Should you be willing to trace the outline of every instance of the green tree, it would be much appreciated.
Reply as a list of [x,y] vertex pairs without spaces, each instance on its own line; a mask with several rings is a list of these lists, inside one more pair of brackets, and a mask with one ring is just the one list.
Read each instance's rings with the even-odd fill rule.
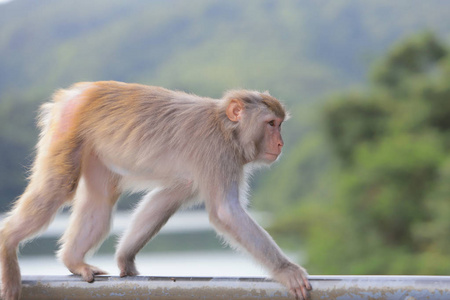
[[443,44],[431,33],[424,33],[399,44],[391,50],[388,56],[380,63],[373,68],[372,79],[375,84],[381,85],[392,91],[398,90],[404,82],[416,76],[421,77],[425,75],[434,73],[439,66],[439,61],[447,56],[447,50]]
[[386,129],[386,124],[389,113],[389,103],[385,103],[376,99],[364,99],[365,96],[355,94],[346,96],[344,100],[340,98],[328,104],[324,110],[324,120],[325,130],[333,148],[337,156],[346,164],[350,164],[354,154],[354,147],[358,144],[374,140],[383,135]]
[[300,236],[305,239],[304,246],[309,254],[308,266],[311,272],[346,274],[446,274],[450,268],[450,190],[448,186],[450,170],[450,61],[447,48],[432,34],[426,33],[407,40],[394,47],[374,68],[370,87],[365,92],[342,95],[331,100],[323,110],[323,126],[326,140],[337,163],[328,165],[327,178],[331,177],[333,191],[329,200],[314,199],[314,192],[302,198],[300,204],[289,213],[281,215],[272,230],[282,236],[290,236],[292,240]]

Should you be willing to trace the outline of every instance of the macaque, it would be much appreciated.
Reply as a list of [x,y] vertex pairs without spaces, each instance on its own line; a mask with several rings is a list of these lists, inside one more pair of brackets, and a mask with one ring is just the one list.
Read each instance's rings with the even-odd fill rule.
[[118,243],[116,257],[121,277],[138,275],[134,257],[179,208],[203,200],[211,223],[227,240],[248,252],[298,299],[307,299],[311,287],[305,270],[289,260],[266,232],[246,212],[247,177],[255,166],[269,165],[278,159],[283,146],[280,126],[287,117],[284,106],[276,99],[268,94],[245,90],[233,90],[226,93],[222,99],[212,99],[157,87],[109,81],[105,82],[83,82],[56,92],[51,102],[42,105],[39,117],[40,137],[28,186],[5,220],[0,231],[0,257],[3,300],[11,300],[20,298],[21,281],[17,250],[20,243],[44,230],[63,204],[71,204],[72,210],[69,227],[62,237],[58,256],[72,273],[81,276],[86,282],[93,282],[95,275],[106,274],[102,270],[85,262],[85,255],[98,247],[108,234],[116,201],[123,190],[143,191],[147,192],[135,211],[131,224]]

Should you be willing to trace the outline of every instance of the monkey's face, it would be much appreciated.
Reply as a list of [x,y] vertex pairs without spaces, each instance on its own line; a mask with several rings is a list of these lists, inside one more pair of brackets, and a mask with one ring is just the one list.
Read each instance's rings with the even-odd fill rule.
[[281,153],[284,144],[281,133],[281,125],[284,119],[271,115],[264,119],[263,128],[264,134],[261,143],[260,151],[258,156],[258,160],[271,164],[278,158]]

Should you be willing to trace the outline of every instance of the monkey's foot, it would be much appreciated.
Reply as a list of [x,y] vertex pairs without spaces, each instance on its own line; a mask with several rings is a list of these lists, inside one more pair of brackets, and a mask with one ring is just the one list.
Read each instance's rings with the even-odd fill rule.
[[140,273],[136,270],[134,271],[130,271],[122,270],[120,273],[120,277],[134,276],[138,276],[139,274]]
[[94,281],[94,276],[97,275],[104,275],[108,273],[96,267],[87,264],[83,264],[79,266],[70,270],[73,274],[82,276],[83,280],[84,280],[90,283]]
[[118,260],[120,272],[120,277],[132,276],[136,276],[140,274],[139,273],[136,268],[134,261],[135,260],[128,260],[122,261],[124,260]]

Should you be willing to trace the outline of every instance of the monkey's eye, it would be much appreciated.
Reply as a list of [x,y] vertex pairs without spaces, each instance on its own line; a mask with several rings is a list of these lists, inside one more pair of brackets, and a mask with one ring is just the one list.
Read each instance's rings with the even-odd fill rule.
[[271,121],[269,121],[268,124],[273,127],[275,126],[275,121],[273,120]]

